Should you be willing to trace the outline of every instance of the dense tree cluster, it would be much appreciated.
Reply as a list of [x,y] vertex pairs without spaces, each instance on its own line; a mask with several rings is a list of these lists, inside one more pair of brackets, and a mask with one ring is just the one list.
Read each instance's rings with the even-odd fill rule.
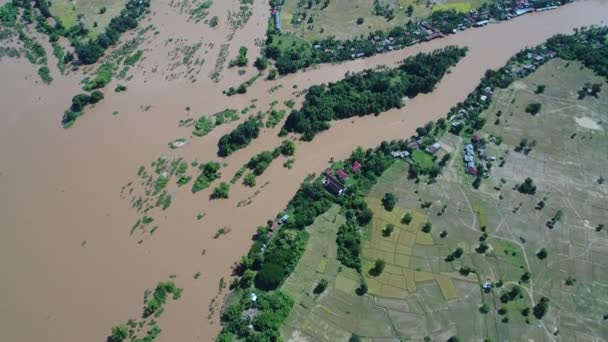
[[382,204],[386,211],[392,211],[394,208],[396,204],[397,200],[396,196],[392,193],[385,193],[385,194],[382,199]]
[[262,123],[258,118],[251,117],[244,122],[238,125],[232,132],[221,137],[218,143],[218,155],[224,157],[229,155],[236,151],[249,145],[253,139],[258,137]]
[[461,48],[451,46],[429,53],[422,53],[407,59],[398,68],[379,70],[367,70],[359,73],[348,75],[345,79],[326,85],[317,85],[309,88],[302,108],[291,112],[286,121],[284,129],[289,132],[295,132],[303,134],[303,139],[310,140],[319,132],[329,128],[329,122],[333,120],[372,114],[379,114],[392,108],[398,108],[403,106],[403,100],[405,96],[412,97],[420,93],[426,93],[432,91],[435,85],[450,67],[456,64],[466,54],[466,48]]
[[76,45],[76,53],[79,60],[84,64],[92,64],[98,61],[108,47],[115,45],[118,41],[121,34],[129,30],[136,28],[138,24],[138,20],[146,13],[150,5],[150,0],[129,0],[119,16],[113,18],[108,25],[103,33],[85,43]]
[[[222,332],[215,341],[232,341],[235,336],[247,341],[276,341],[280,340],[279,328],[281,324],[287,317],[293,305],[293,300],[283,293],[278,291],[265,292],[257,291],[253,292],[245,291],[236,300],[231,302],[222,313],[221,320],[224,324],[224,328]],[[255,302],[251,300],[251,293],[256,293],[256,298]],[[243,315],[243,311],[250,310],[251,314],[247,315]]]
[[601,76],[608,77],[608,47],[605,38],[608,33],[608,27],[594,27],[586,30],[582,30],[572,35],[557,35],[549,39],[546,44],[549,49],[556,51],[558,56],[563,59],[570,60],[576,60],[580,61],[587,67],[591,69]]
[[221,176],[220,170],[221,166],[218,162],[208,162],[210,163],[200,165],[201,173],[196,179],[192,186],[192,192],[195,193],[200,191],[209,187],[212,182],[217,179]]

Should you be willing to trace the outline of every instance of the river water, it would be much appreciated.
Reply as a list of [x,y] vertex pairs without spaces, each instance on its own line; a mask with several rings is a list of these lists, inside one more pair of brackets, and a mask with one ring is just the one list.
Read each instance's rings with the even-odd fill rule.
[[[216,318],[207,320],[209,302],[218,292],[219,279],[230,275],[230,266],[248,250],[254,229],[281,210],[307,174],[324,170],[330,158],[344,158],[358,145],[372,147],[384,140],[409,137],[418,126],[444,116],[450,108],[473,90],[487,69],[501,66],[519,49],[537,44],[557,33],[568,33],[577,27],[608,22],[608,1],[584,0],[552,11],[527,15],[513,20],[463,32],[406,49],[337,65],[325,65],[271,82],[258,80],[246,95],[227,98],[220,93],[229,86],[235,86],[254,73],[251,67],[244,78],[227,69],[217,84],[206,76],[212,71],[223,40],[231,32],[225,21],[216,29],[188,22],[164,1],[153,1],[149,21],[160,33],[147,47],[145,57],[124,94],[106,91],[106,98],[68,130],[60,128],[60,116],[77,90],[78,75],[59,77],[49,86],[35,84],[36,70],[23,60],[0,60],[0,101],[3,110],[0,119],[0,218],[0,268],[3,272],[0,288],[4,300],[0,310],[0,328],[6,341],[104,341],[112,326],[141,315],[143,291],[176,273],[176,284],[185,289],[181,300],[169,303],[159,322],[163,332],[157,341],[210,341],[220,328]],[[404,108],[373,116],[340,121],[308,143],[298,143],[294,169],[286,170],[277,160],[258,180],[259,186],[269,181],[249,206],[236,208],[238,202],[253,195],[255,190],[235,184],[228,200],[208,201],[208,191],[192,195],[188,187],[178,190],[171,208],[156,218],[161,228],[141,246],[128,232],[139,216],[120,195],[121,186],[135,178],[138,165],[147,165],[161,154],[205,161],[215,159],[217,139],[237,124],[223,125],[204,138],[195,139],[184,148],[170,151],[166,143],[189,132],[176,126],[186,115],[184,108],[189,105],[194,113],[212,113],[227,107],[242,108],[256,97],[258,109],[267,109],[271,101],[292,99],[293,86],[303,89],[314,84],[338,80],[348,71],[357,71],[383,64],[392,65],[410,55],[454,44],[469,47],[469,52],[432,93],[412,98]],[[204,39],[208,51],[196,84],[184,79],[169,81],[151,70],[169,67],[167,42],[168,38]],[[253,40],[263,37],[268,13],[264,1],[256,1],[252,18],[230,41],[229,58],[233,58],[241,44],[248,47],[254,57],[259,50]],[[226,181],[254,154],[280,144],[276,131],[267,130],[251,146],[226,158],[221,180]],[[210,13],[225,18],[228,10],[238,8],[238,1],[217,1]],[[232,232],[216,240],[212,235],[222,226],[230,227]],[[268,90],[279,83],[284,86],[271,94]],[[195,216],[202,211],[208,214],[199,222]],[[199,271],[203,274],[197,281],[191,275]],[[148,111],[139,109],[151,105]]]

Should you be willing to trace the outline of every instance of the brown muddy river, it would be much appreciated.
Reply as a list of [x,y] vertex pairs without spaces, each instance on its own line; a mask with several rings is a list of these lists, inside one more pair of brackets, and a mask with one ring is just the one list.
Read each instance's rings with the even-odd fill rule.
[[[181,300],[168,303],[159,324],[163,331],[157,341],[210,341],[220,328],[216,318],[207,320],[209,302],[218,292],[219,279],[230,275],[230,266],[248,250],[254,229],[281,210],[308,173],[322,171],[331,157],[344,158],[355,146],[375,146],[383,140],[407,137],[427,121],[438,119],[473,89],[487,69],[501,66],[508,58],[522,48],[538,44],[554,34],[571,32],[573,28],[608,22],[608,1],[592,0],[578,2],[553,11],[523,16],[514,20],[463,32],[407,49],[338,65],[326,65],[272,82],[258,80],[246,95],[227,98],[220,91],[243,82],[255,72],[251,67],[246,76],[238,76],[235,70],[225,68],[219,84],[209,79],[222,43],[231,30],[226,23],[213,30],[203,23],[184,22],[186,18],[164,1],[153,1],[149,21],[161,32],[147,47],[144,59],[125,93],[112,93],[115,83],[108,85],[105,99],[68,130],[60,128],[60,116],[78,90],[77,82],[82,76],[59,77],[49,86],[36,84],[36,70],[24,60],[0,60],[0,101],[3,110],[0,119],[0,258],[2,305],[0,309],[0,330],[5,341],[105,341],[112,326],[141,315],[143,292],[176,273],[176,284],[185,289]],[[196,116],[229,107],[242,108],[256,97],[258,109],[265,110],[273,99],[282,102],[292,97],[293,85],[303,89],[311,85],[340,79],[345,73],[384,64],[391,65],[408,56],[452,44],[470,47],[467,56],[444,78],[433,93],[416,97],[402,109],[368,117],[332,123],[332,128],[316,137],[311,143],[298,143],[294,169],[287,170],[276,160],[260,178],[256,189],[233,185],[229,200],[208,201],[209,190],[193,195],[187,186],[178,190],[171,207],[156,217],[161,228],[141,246],[128,232],[139,216],[120,195],[121,186],[134,179],[139,165],[148,165],[160,155],[183,156],[187,161],[215,159],[217,139],[237,124],[223,125],[204,138],[195,139],[182,149],[170,150],[166,143],[190,132],[177,126],[178,121],[186,117],[185,107],[189,105]],[[151,70],[167,68],[170,37],[205,41],[204,61],[196,84],[184,79],[170,80]],[[267,14],[265,1],[256,1],[252,18],[229,42],[230,60],[242,45],[249,47],[251,61],[259,50],[253,41],[264,36]],[[226,158],[221,180],[226,181],[256,152],[276,147],[280,142],[274,131],[268,130],[249,147]],[[238,8],[238,1],[217,1],[210,13],[225,18],[227,10]],[[237,203],[251,195],[269,180],[250,206],[237,208]],[[222,226],[230,227],[232,232],[216,240],[212,235]],[[270,95],[268,90],[278,83],[284,86]],[[208,213],[200,222],[195,217],[200,211]],[[197,281],[191,276],[199,270],[203,274]],[[139,109],[151,105],[148,111]]]

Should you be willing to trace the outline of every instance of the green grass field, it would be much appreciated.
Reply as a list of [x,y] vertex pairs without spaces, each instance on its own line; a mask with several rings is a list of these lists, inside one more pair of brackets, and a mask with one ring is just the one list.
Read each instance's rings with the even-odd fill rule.
[[[112,18],[118,16],[127,2],[126,0],[92,0],[80,2],[75,2],[68,0],[53,0],[50,9],[52,15],[57,18],[67,29],[77,24],[79,19],[90,32],[89,37],[94,37],[105,30],[105,28],[109,23]],[[102,8],[105,8],[105,12],[101,14]]]
[[425,152],[420,150],[415,150],[412,154],[411,158],[413,162],[417,164],[420,168],[422,170],[428,170],[433,167],[435,163],[433,160],[432,156]]

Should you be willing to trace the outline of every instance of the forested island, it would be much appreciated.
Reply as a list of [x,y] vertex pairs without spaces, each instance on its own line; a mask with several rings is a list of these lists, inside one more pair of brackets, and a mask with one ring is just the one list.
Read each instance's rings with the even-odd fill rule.
[[392,108],[402,108],[404,96],[410,98],[418,94],[431,92],[449,68],[455,65],[459,60],[465,56],[467,49],[461,47],[449,46],[445,48],[428,53],[421,53],[404,60],[400,66],[392,69],[367,70],[360,73],[352,74],[337,82],[326,85],[313,86],[308,89],[303,106],[300,110],[293,110],[289,115],[283,128],[284,132],[294,132],[302,134],[304,140],[312,140],[316,134],[329,128],[329,121],[373,114],[377,115]]

